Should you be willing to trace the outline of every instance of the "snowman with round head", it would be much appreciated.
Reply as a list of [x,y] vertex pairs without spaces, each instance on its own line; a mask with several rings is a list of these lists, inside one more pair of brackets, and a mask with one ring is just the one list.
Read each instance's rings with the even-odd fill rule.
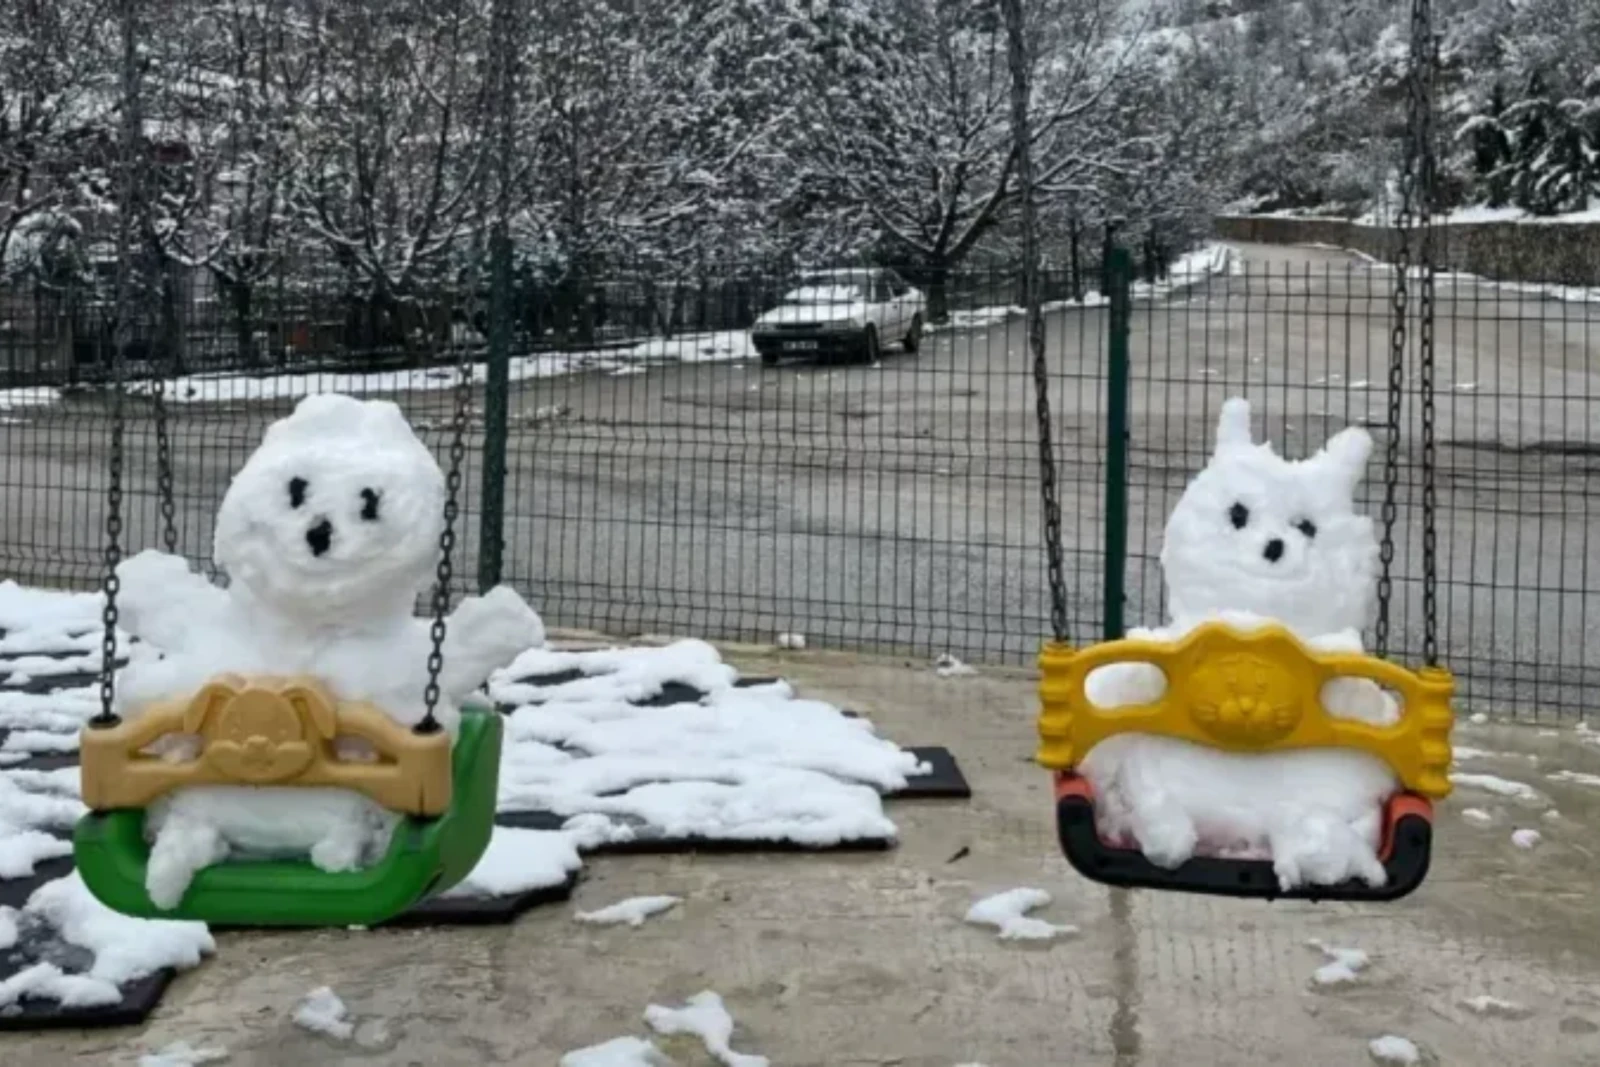
[[[446,487],[440,467],[393,403],[319,394],[303,399],[292,414],[268,427],[259,447],[232,480],[216,516],[213,555],[231,581],[223,590],[193,572],[184,558],[147,550],[120,565],[122,627],[139,640],[118,680],[118,711],[131,716],[151,702],[189,696],[221,673],[313,676],[338,699],[369,702],[403,725],[416,725],[426,714],[427,661],[432,647],[428,621],[413,615],[417,597],[430,586],[439,558]],[[178,790],[152,805],[146,825],[153,838],[146,888],[158,907],[175,907],[197,871],[236,852],[259,856],[308,856],[321,870],[350,870],[380,856],[397,818],[358,793],[337,789],[208,785]],[[458,730],[460,704],[498,668],[545,639],[541,621],[513,590],[502,585],[481,597],[467,597],[447,619],[436,719],[453,738]],[[180,759],[194,755],[194,740],[179,738],[165,748]],[[359,759],[358,747],[341,742],[341,754]]]
[[[1372,608],[1379,552],[1371,518],[1356,513],[1354,497],[1371,451],[1371,438],[1362,428],[1345,428],[1308,459],[1290,462],[1251,436],[1249,404],[1237,397],[1223,404],[1211,461],[1187,486],[1166,524],[1161,560],[1172,621],[1160,629],[1131,631],[1129,636],[1172,641],[1205,622],[1220,621],[1245,632],[1272,623],[1282,624],[1315,651],[1361,652],[1360,631]],[[1197,853],[1272,857],[1281,885],[1330,884],[1356,878],[1380,885],[1386,876],[1377,856],[1381,806],[1397,785],[1387,766],[1356,751],[1303,751],[1261,755],[1226,753],[1171,739],[1134,734],[1112,737],[1089,752],[1079,768],[1094,787],[1103,835],[1133,841],[1153,862],[1173,868]],[[1096,670],[1088,679],[1087,696],[1100,708],[1144,704],[1161,699],[1167,682],[1152,665],[1121,664]],[[1378,686],[1362,679],[1338,679],[1325,688],[1322,701],[1333,715],[1380,724],[1396,721],[1399,708]]]

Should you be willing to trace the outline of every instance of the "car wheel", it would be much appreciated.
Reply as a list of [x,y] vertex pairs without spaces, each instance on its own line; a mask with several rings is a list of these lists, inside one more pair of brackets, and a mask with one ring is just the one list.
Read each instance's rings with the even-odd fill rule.
[[912,355],[918,351],[923,326],[921,313],[917,313],[913,318],[903,340],[904,351]]
[[761,361],[764,366],[776,366],[779,361],[779,352],[776,350],[769,350],[760,352],[760,357]]
[[878,334],[876,326],[869,323],[865,328],[860,352],[862,361],[869,364],[874,364],[878,362],[880,357],[880,347]]

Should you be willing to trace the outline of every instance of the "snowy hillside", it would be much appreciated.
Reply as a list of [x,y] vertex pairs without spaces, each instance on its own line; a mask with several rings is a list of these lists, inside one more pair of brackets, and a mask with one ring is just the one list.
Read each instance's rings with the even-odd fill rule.
[[[1149,47],[1190,48],[1211,56],[1227,78],[1203,91],[1227,93],[1236,108],[1236,135],[1231,139],[1232,189],[1239,206],[1261,210],[1302,209],[1354,216],[1383,209],[1393,197],[1393,172],[1404,122],[1404,70],[1409,47],[1410,0],[1149,0]],[[1600,193],[1600,5],[1584,0],[1435,0],[1435,25],[1440,41],[1438,145],[1445,162],[1441,193],[1448,205],[1511,206],[1536,216],[1584,211]]]

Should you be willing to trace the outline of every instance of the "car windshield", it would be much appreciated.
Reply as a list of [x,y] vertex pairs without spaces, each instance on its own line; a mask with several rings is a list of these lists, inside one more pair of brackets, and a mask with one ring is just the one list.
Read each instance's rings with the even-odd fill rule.
[[829,284],[808,284],[787,292],[783,298],[786,303],[808,304],[829,303],[854,303],[863,300],[862,290],[858,285],[849,284],[827,283]]

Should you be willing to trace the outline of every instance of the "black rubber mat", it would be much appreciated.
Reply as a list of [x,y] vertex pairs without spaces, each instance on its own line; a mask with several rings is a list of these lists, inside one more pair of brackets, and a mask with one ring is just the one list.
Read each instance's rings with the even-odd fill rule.
[[[56,1001],[28,998],[0,1009],[0,1031],[10,1031],[138,1025],[152,1012],[175,973],[168,968],[121,985],[122,999],[116,1004],[93,1006],[66,1006]],[[18,942],[0,952],[0,982],[39,963],[52,964],[68,975],[85,973],[94,963],[92,951],[64,942],[54,930],[41,922],[22,915],[17,921]],[[72,870],[70,858],[61,858],[39,864],[33,877],[0,882],[0,902],[19,907],[37,887]]]
[[[891,838],[862,838],[845,841],[833,846],[815,846],[784,840],[753,840],[703,837],[698,835],[674,836],[652,832],[648,826],[640,826],[632,840],[607,842],[583,851],[585,855],[650,855],[686,853],[815,852],[844,851],[886,851],[894,846]],[[501,812],[496,819],[497,825],[527,829],[552,831],[562,829],[569,817],[547,811]]]
[[905,746],[922,760],[932,765],[931,774],[909,778],[907,788],[888,794],[894,799],[970,799],[972,792],[969,784],[951,752],[947,748],[932,746]]
[[[54,1001],[26,999],[8,1008],[0,1008],[0,1032],[34,1031],[64,1029],[94,1029],[141,1025],[157,1007],[168,986],[175,976],[174,972],[165,969],[120,986],[123,998],[118,1004],[96,1006],[66,1007]],[[9,965],[4,956],[0,956],[0,982],[22,968]]]

